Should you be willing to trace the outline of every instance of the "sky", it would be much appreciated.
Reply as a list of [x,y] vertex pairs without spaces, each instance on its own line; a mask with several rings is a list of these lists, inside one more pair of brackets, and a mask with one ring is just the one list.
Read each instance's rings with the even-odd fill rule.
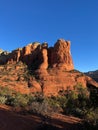
[[48,42],[49,46],[53,46],[57,40],[57,39],[62,38],[66,40],[70,40],[71,42],[71,52],[75,68],[76,69],[85,72],[98,69],[98,57],[97,59],[98,53],[98,0],[0,0],[0,47],[4,50],[11,51],[17,48],[22,47],[28,44],[29,43],[37,41],[41,43],[44,42]]

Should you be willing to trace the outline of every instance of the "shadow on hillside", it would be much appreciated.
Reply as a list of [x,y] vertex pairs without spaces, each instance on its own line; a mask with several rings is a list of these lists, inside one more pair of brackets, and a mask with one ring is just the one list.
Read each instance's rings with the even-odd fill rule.
[[98,88],[93,85],[89,84],[87,84],[87,86],[90,91],[90,98],[92,102],[95,107],[97,106],[98,108]]
[[[48,117],[46,117],[34,114],[30,115],[21,115],[11,111],[0,108],[0,130],[91,130],[93,129],[87,124],[83,125],[82,123],[75,123],[72,118],[69,122],[69,117],[65,117],[65,119],[56,119]],[[94,129],[92,130],[97,130],[98,129]]]
[[36,114],[32,115],[20,115],[14,112],[8,111],[10,110],[0,109],[0,130],[13,130],[11,129],[16,130],[85,130],[83,129],[82,129],[82,125],[80,124],[71,124],[70,122],[68,123],[64,121],[57,119],[46,118],[42,116],[34,115]]

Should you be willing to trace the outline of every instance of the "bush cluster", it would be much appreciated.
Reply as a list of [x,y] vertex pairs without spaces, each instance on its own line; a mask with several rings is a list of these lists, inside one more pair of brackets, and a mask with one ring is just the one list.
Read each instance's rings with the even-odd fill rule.
[[[88,123],[93,126],[92,128],[96,127],[97,129],[98,125],[98,104],[96,104],[98,100],[97,97],[96,99],[94,94],[94,98],[93,97],[92,98],[88,89],[83,87],[81,84],[76,84],[78,85],[74,86],[74,90],[70,90],[68,86],[68,90],[65,91],[61,93],[61,97],[58,98],[60,99],[56,101],[59,101],[58,105],[59,103],[60,107],[62,107],[64,113],[67,114],[76,116],[82,118]],[[95,100],[90,100],[93,99]]]
[[16,107],[24,107],[29,105],[30,103],[31,101],[32,103],[33,97],[31,95],[23,94],[22,94],[18,92],[13,91],[15,90],[10,90],[6,87],[7,88],[0,87],[0,104],[4,104]]
[[27,107],[29,108],[28,112],[31,113],[35,113],[40,114],[45,116],[50,114],[53,112],[61,112],[61,111],[65,114],[72,115],[85,119],[88,124],[93,128],[98,126],[98,105],[95,105],[95,102],[92,101],[88,90],[80,85],[81,84],[79,84],[74,87],[74,90],[70,90],[69,88],[65,91],[60,92],[59,96],[45,97],[41,94],[39,93],[34,94],[36,95],[29,94],[29,95],[26,94],[22,94],[18,92],[16,92],[7,88],[0,87],[0,104],[4,104],[9,105],[15,107],[21,107],[23,108]]

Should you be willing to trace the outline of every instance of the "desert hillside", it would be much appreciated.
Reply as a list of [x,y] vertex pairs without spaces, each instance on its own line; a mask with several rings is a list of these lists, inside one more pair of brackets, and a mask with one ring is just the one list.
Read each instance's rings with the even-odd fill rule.
[[12,129],[21,130],[38,130],[47,129],[60,130],[58,129],[67,130],[85,130],[91,128],[98,128],[98,117],[97,119],[98,113],[98,84],[95,80],[81,72],[75,69],[72,57],[70,50],[71,45],[70,41],[67,41],[63,39],[59,39],[54,45],[53,47],[48,47],[48,43],[44,43],[40,44],[41,43],[35,42],[31,43],[21,48],[16,49],[11,52],[4,51],[0,48],[0,105],[1,103],[0,110],[0,130],[8,130]]
[[94,71],[90,71],[84,74],[86,74],[86,75],[91,77],[93,79],[98,82],[98,70]]
[[0,82],[2,87],[8,87],[11,89],[13,89],[22,93],[30,93],[41,92],[45,95],[49,96],[50,95],[59,95],[57,94],[61,91],[69,89],[68,88],[72,90],[77,84],[81,84],[84,88],[94,86],[95,88],[98,87],[98,83],[93,80],[93,79],[74,69],[74,66],[70,50],[70,41],[66,41],[62,39],[59,39],[54,45],[54,47],[48,47],[48,43],[42,43],[42,44],[35,42],[32,43],[22,48],[17,48],[19,49],[14,50],[10,53],[7,52],[2,50],[0,52]]

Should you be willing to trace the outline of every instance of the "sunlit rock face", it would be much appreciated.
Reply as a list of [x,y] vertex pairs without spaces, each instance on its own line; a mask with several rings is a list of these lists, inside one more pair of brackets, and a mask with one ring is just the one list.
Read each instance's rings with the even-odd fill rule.
[[[22,48],[17,48],[19,49],[14,50],[9,54],[7,56],[5,61],[3,62],[6,63],[11,63],[16,62],[16,63],[20,61],[21,61],[29,66],[31,66],[35,69],[46,69],[50,67],[54,68],[58,67],[59,69],[72,70],[74,69],[74,67],[71,54],[70,51],[70,41],[66,41],[62,39],[58,39],[54,46],[55,47],[49,47],[48,49],[48,44],[46,42],[42,44],[41,44],[37,42],[36,42],[29,44],[26,46]],[[1,60],[0,63],[1,65]],[[2,53],[1,51],[0,53]],[[1,59],[1,55],[0,57]]]
[[74,70],[74,67],[71,54],[70,51],[70,41],[66,41],[63,39],[59,39],[54,45],[53,47],[48,47],[48,44],[45,42],[41,44],[38,42],[33,42],[22,48],[17,48],[19,49],[14,50],[10,53],[0,50],[0,83],[2,87],[10,86],[10,88],[20,92],[23,93],[35,93],[37,92],[42,93],[47,96],[57,95],[61,92],[65,91],[66,90],[74,90],[74,87],[78,85],[82,85],[83,88],[88,87],[89,89],[93,87],[94,89],[98,89],[98,83],[96,82],[91,78],[80,72],[76,70]]
[[71,54],[70,51],[70,41],[66,41],[62,39],[61,39],[57,40],[57,41],[54,46],[54,47],[51,48],[50,46],[49,51],[50,54],[49,55],[49,60],[50,66],[54,67],[58,67],[62,69],[71,70],[75,69],[74,68],[74,67]]

